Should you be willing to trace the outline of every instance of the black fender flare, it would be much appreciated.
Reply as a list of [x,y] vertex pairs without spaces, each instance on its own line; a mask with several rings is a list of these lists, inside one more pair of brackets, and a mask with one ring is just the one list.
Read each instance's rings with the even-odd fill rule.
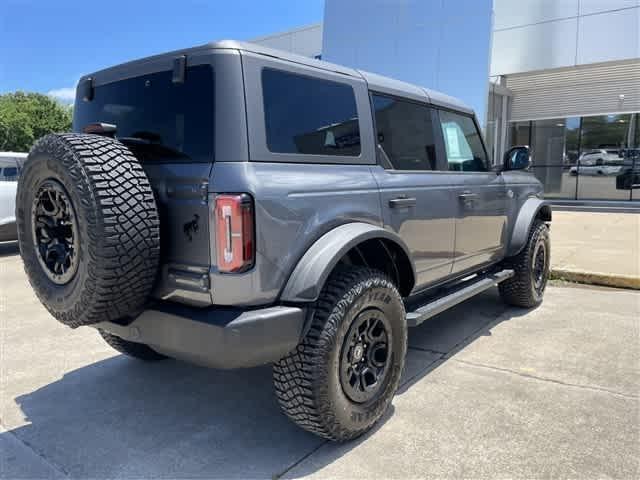
[[535,218],[539,216],[543,221],[550,222],[552,218],[552,213],[550,204],[544,200],[532,197],[526,200],[520,209],[513,228],[508,246],[507,253],[508,257],[516,255],[524,248],[532,225]]
[[[341,225],[324,234],[309,248],[296,265],[283,290],[280,298],[281,302],[302,303],[316,301],[328,277],[338,263],[349,250],[361,243],[368,240],[377,238],[391,241],[400,247],[404,252],[408,259],[411,259],[409,250],[405,243],[395,234],[379,226],[360,222],[354,222]],[[410,261],[413,276],[412,283],[416,278],[414,265]]]

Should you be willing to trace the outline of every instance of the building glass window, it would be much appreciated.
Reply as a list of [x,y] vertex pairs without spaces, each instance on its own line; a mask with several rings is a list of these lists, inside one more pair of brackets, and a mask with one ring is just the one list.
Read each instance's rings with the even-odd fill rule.
[[583,118],[582,127],[580,156],[578,160],[578,173],[579,177],[577,195],[577,199],[614,200],[629,200],[630,192],[615,180],[621,172],[624,160],[624,151],[633,134],[629,129],[633,127],[630,114],[624,115],[608,115],[587,117]]
[[[546,198],[597,200],[640,200],[640,184],[640,162],[639,132],[638,121],[640,113],[582,117],[576,117],[518,122],[511,122],[509,141],[510,145],[530,145],[532,152],[532,171],[543,184]],[[639,193],[633,197],[634,190]]]
[[358,117],[354,90],[350,85],[308,76],[304,76],[273,69],[264,69],[262,73],[263,96],[267,145],[271,152],[280,153],[340,156],[360,156],[360,141]]
[[525,145],[530,146],[531,142],[531,122],[527,121],[525,122],[512,122],[510,132],[511,146],[515,146],[518,145],[523,146]]
[[635,201],[640,201],[640,113],[636,113],[632,117],[635,133],[633,143],[625,154],[623,168],[617,178],[617,182],[624,186],[628,186],[631,190],[631,199]]
[[429,107],[380,95],[372,95],[374,107],[378,142],[387,156],[394,169],[401,170],[433,170],[437,169],[431,110]]
[[576,124],[579,132],[579,118],[558,118],[531,122],[531,135],[532,167],[533,172],[544,185],[545,193],[548,198],[570,198],[575,196],[576,186],[576,179],[571,170],[571,162],[568,151],[577,148],[573,139],[575,135]]

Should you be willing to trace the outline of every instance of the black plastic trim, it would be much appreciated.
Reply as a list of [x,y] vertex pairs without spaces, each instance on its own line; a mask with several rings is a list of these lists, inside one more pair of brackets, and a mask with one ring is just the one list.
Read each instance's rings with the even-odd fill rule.
[[296,347],[302,337],[305,318],[305,309],[293,306],[275,306],[252,310],[216,307],[208,308],[195,308],[166,302],[160,303],[145,311],[128,325],[121,325],[111,322],[101,322],[92,326],[106,331],[123,339],[148,345],[156,351],[175,358],[210,367],[224,369],[250,367],[266,364],[280,359]]
[[513,277],[515,271],[507,269],[493,274],[479,275],[479,276],[457,285],[443,295],[436,298],[429,299],[426,303],[412,311],[407,311],[407,326],[412,327],[419,325],[426,320],[488,289],[497,285],[503,281]]

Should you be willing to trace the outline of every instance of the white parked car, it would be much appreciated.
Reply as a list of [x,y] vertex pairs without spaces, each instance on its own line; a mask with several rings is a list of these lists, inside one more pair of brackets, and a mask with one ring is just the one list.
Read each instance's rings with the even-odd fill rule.
[[27,153],[7,152],[0,152],[0,241],[8,241],[17,240],[17,236],[15,212],[15,204],[17,185],[17,181],[23,161],[27,157]]
[[571,167],[569,173],[574,176],[577,175],[579,170],[580,175],[616,175],[621,169],[623,159],[619,155],[619,150],[594,149],[586,151],[580,156],[576,165]]

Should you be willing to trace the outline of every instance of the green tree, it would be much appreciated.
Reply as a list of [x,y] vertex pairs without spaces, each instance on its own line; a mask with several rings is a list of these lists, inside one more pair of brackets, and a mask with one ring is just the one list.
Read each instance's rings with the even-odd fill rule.
[[69,131],[71,127],[72,111],[71,107],[63,105],[48,96],[36,93],[19,92],[0,95],[0,151],[28,151],[37,139],[49,133]]

